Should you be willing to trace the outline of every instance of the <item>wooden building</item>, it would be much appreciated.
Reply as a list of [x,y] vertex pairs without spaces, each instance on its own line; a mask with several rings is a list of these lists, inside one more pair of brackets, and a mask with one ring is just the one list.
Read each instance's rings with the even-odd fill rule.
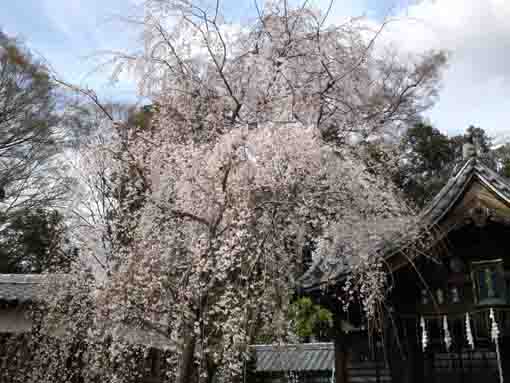
[[[349,371],[349,362],[360,342],[370,344],[375,341],[383,344],[385,364],[390,370],[393,383],[446,382],[479,382],[490,383],[510,381],[510,182],[489,168],[475,154],[468,143],[464,149],[465,157],[448,182],[422,213],[420,219],[430,238],[421,254],[411,258],[403,251],[381,252],[393,282],[385,307],[385,315],[381,331],[355,339],[339,325],[335,337],[335,383],[355,382]],[[340,309],[334,294],[340,294],[342,282],[348,270],[344,264],[330,266],[318,259],[301,279],[305,292],[335,310],[338,324],[347,318],[356,325],[363,321],[363,315],[356,315],[356,309],[346,313]],[[322,294],[326,285],[328,293]]]

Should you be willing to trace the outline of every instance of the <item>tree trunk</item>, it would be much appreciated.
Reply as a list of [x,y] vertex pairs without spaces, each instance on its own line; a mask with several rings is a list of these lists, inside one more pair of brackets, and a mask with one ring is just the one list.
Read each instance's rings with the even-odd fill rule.
[[196,341],[195,336],[191,334],[185,335],[185,341],[184,348],[179,365],[176,383],[192,383],[196,381],[196,377],[194,375],[193,355],[195,348]]
[[216,381],[217,365],[210,359],[212,358],[208,358],[207,361],[207,372],[208,374],[206,383],[215,383]]

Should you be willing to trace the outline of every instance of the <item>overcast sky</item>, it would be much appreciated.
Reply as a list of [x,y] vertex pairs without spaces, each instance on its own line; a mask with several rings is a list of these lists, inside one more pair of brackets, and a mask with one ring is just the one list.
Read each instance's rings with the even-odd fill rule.
[[[471,123],[480,126],[493,135],[510,134],[510,128],[506,126],[510,117],[510,15],[510,0],[337,0],[332,13],[332,21],[351,16],[364,15],[378,23],[386,16],[398,17],[401,21],[391,24],[384,38],[394,40],[407,49],[418,52],[431,48],[448,49],[451,53],[451,58],[437,105],[427,114],[437,128],[452,135],[461,132]],[[136,100],[136,89],[131,83],[123,82],[112,88],[107,82],[107,75],[94,71],[99,59],[91,57],[96,53],[105,50],[136,49],[140,47],[135,29],[119,22],[119,16],[126,16],[141,12],[131,2],[136,0],[2,0],[2,11],[0,15],[0,26],[7,34],[21,36],[36,53],[43,55],[65,79],[91,86],[99,90],[104,98],[115,99]],[[239,22],[253,14],[253,0],[229,0],[223,4],[232,22]],[[317,5],[327,0],[313,0]]]

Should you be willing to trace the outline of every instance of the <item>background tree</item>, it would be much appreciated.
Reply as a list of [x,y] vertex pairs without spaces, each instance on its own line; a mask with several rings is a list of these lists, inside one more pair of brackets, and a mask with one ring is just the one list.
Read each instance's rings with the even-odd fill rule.
[[25,211],[23,215],[18,215],[12,218],[8,226],[2,231],[2,246],[0,250],[0,273],[38,273],[55,270],[64,271],[69,268],[72,259],[76,254],[77,250],[73,248],[67,234],[67,227],[63,220],[63,216],[55,210],[51,211],[40,208]]
[[331,311],[317,304],[315,305],[309,297],[301,297],[293,302],[290,307],[290,318],[293,331],[302,339],[306,341],[311,339],[312,337],[319,341],[326,339],[331,339],[331,329],[333,326],[333,315]]
[[428,124],[423,122],[415,125],[407,130],[403,136],[401,142],[401,149],[402,153],[397,182],[401,185],[402,189],[409,199],[419,207],[423,207],[440,189],[444,184],[452,169],[458,151],[455,145],[450,138]]
[[[48,245],[48,237],[58,236],[60,232],[59,224],[53,219],[59,215],[52,210],[62,203],[69,186],[69,178],[63,174],[61,163],[57,164],[58,155],[62,152],[63,130],[57,110],[59,99],[57,88],[52,82],[45,67],[39,62],[17,41],[0,32],[0,238],[14,248],[3,249],[0,262],[9,266],[9,270],[31,270],[33,265],[35,270],[40,270],[43,265],[35,266],[37,262],[32,258],[31,267],[26,264],[13,264],[17,260],[27,261],[17,251],[23,248],[31,248],[29,257],[46,252],[49,248],[41,248],[39,252],[32,248],[37,241],[41,246]],[[46,233],[49,225],[56,230],[53,234]],[[12,243],[16,240],[21,241],[28,240],[28,243]],[[37,233],[43,236],[38,240],[34,239]],[[36,222],[42,224],[40,228],[35,228]],[[4,259],[12,255],[14,259]]]
[[[107,104],[99,106],[88,98],[81,97],[78,101],[70,105],[66,118],[75,126],[74,131],[78,131],[71,161],[77,181],[71,198],[72,202],[67,217],[71,224],[70,230],[77,245],[88,250],[81,255],[87,254],[91,256],[90,262],[104,271],[108,271],[113,257],[119,255],[114,247],[117,242],[127,241],[128,237],[120,240],[123,235],[121,230],[115,232],[116,242],[114,238],[114,223],[124,200],[130,199],[133,211],[143,201],[146,188],[138,180],[139,171],[129,160],[128,148],[131,144],[132,137],[149,130],[152,106],[137,107],[125,104]],[[139,188],[136,199],[126,190]]]
[[474,125],[470,125],[467,129],[464,136],[467,138],[471,138],[474,144],[478,146],[479,155],[483,155],[489,153],[492,149],[492,139],[483,129],[479,127],[475,127]]
[[482,128],[470,125],[464,134],[449,137],[425,122],[420,122],[407,129],[401,139],[401,152],[399,169],[396,175],[396,181],[402,188],[408,199],[419,208],[423,208],[439,191],[448,180],[454,170],[456,164],[462,161],[462,146],[468,141],[476,145],[478,159],[490,168],[503,174],[507,156],[504,147],[497,149],[492,149],[492,140]]
[[510,144],[507,143],[498,147],[493,150],[494,155],[497,165],[499,173],[505,177],[510,178]]

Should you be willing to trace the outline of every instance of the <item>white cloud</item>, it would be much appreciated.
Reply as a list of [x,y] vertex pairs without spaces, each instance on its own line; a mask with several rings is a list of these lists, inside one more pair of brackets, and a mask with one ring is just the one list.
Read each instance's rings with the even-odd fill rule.
[[444,87],[440,94],[440,101],[429,114],[430,119],[439,128],[452,134],[461,132],[470,124],[477,124],[494,136],[510,130],[507,125],[510,115],[510,47],[510,2],[502,0],[424,0],[399,11],[400,21],[390,24],[385,37],[395,40],[399,45],[407,50],[418,52],[428,49],[445,49],[451,52],[450,63],[444,77]]

